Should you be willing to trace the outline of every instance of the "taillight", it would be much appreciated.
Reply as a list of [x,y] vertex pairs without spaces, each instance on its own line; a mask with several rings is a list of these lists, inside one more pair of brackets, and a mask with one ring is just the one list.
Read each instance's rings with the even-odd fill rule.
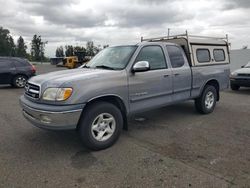
[[34,65],[30,65],[32,66],[32,73],[36,73],[36,69]]

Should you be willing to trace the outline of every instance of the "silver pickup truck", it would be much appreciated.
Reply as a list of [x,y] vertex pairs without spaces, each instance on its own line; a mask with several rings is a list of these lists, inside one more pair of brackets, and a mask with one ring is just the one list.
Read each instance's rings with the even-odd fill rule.
[[25,94],[19,99],[24,117],[37,127],[56,130],[76,129],[79,133],[84,145],[93,150],[98,150],[106,148],[112,145],[118,139],[122,129],[127,129],[127,118],[132,114],[152,109],[157,108],[187,100],[194,100],[196,109],[203,114],[208,114],[214,111],[216,103],[220,97],[220,90],[228,88],[230,71],[229,68],[229,53],[227,40],[216,38],[204,38],[185,34],[185,35],[172,36],[149,39],[142,39],[141,43],[134,45],[118,46],[106,48],[100,52],[87,64],[77,69],[54,72],[33,77],[29,80],[25,88]]

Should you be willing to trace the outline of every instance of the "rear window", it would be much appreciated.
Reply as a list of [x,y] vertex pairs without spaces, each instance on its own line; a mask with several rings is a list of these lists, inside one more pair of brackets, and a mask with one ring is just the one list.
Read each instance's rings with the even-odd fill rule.
[[25,60],[13,60],[14,63],[16,67],[20,67],[29,66],[31,65]]
[[225,54],[223,49],[214,49],[213,52],[214,58],[216,62],[225,61]]
[[208,49],[197,49],[196,53],[198,62],[201,63],[207,63],[211,61],[210,53]]

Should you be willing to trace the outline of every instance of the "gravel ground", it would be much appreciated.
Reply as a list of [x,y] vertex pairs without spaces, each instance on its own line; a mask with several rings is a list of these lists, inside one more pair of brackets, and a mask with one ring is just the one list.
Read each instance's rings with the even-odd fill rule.
[[[76,131],[61,131],[57,132],[42,130],[33,126],[23,118],[18,101],[19,96],[23,93],[23,89],[15,89],[8,86],[0,86],[0,187],[119,187],[236,187],[250,187],[250,89],[245,89],[235,92],[229,90],[221,93],[221,99],[212,115],[201,115],[196,112],[192,101],[167,107],[141,114],[131,118],[128,131],[123,131],[122,135],[118,142],[112,147],[103,151],[92,152],[83,147]],[[38,74],[63,69],[49,65],[37,65]]]

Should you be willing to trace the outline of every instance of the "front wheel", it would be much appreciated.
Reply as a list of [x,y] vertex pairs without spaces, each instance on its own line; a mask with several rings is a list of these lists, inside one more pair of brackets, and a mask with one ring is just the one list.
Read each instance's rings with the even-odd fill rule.
[[104,102],[97,102],[88,107],[83,113],[81,118],[79,122],[79,133],[84,145],[90,149],[95,150],[101,150],[107,148],[111,146],[116,142],[120,135],[122,129],[123,123],[123,118],[120,110],[114,105],[110,103]]
[[196,99],[195,100],[195,106],[198,112],[203,114],[207,114],[212,113],[216,105],[217,97],[217,91],[215,87],[210,85],[207,85],[204,89],[200,97]]
[[231,89],[235,91],[239,90],[240,86],[239,86],[235,84],[231,83],[230,85]]
[[15,87],[20,88],[22,88],[26,85],[27,81],[27,77],[23,75],[18,75],[14,77],[12,85]]

